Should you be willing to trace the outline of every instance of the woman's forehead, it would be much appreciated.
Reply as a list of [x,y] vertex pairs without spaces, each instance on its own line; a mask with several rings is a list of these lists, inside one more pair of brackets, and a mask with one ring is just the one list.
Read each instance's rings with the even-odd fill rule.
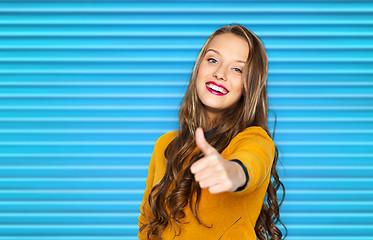
[[232,60],[240,62],[244,62],[247,58],[249,50],[249,45],[246,40],[242,37],[234,34],[228,33],[224,34],[223,34],[215,36],[210,42],[207,47],[207,52],[214,52],[215,54],[223,56],[223,57],[232,58]]

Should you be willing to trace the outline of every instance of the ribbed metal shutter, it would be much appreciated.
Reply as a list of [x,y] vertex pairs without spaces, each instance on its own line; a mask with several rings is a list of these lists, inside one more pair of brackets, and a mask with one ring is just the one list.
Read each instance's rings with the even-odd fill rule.
[[281,210],[282,219],[289,231],[288,240],[344,239],[373,240],[373,25],[373,1],[92,1],[31,1],[0,1],[0,240],[61,240],[128,240],[136,239],[138,210],[145,185],[148,164],[155,140],[165,132],[177,129],[178,108],[198,52],[209,35],[219,27],[232,23],[240,23],[257,33],[264,41],[270,60],[268,87],[271,108],[270,125],[272,130],[275,112],[278,120],[275,141],[280,151],[283,166],[279,170],[286,187],[286,199]]

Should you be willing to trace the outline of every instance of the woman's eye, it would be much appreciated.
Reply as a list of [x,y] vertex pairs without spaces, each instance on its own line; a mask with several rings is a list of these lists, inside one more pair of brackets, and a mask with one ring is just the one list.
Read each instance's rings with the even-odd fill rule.
[[216,63],[217,61],[213,58],[208,58],[208,61],[211,62]]
[[234,68],[234,70],[240,73],[242,73],[242,71],[238,68]]

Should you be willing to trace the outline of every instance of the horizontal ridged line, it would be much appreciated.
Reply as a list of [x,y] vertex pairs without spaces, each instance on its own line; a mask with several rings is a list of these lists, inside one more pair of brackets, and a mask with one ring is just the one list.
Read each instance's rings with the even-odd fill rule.
[[110,229],[115,228],[138,228],[138,224],[11,224],[1,225],[0,223],[0,229],[27,229],[34,228],[53,229],[58,228],[58,229],[62,228],[75,229],[83,228],[87,229],[98,228]]
[[[104,204],[133,205],[140,205],[142,201],[127,201],[105,200],[101,200],[99,201],[95,200],[89,201],[73,200],[66,200],[62,201],[54,200],[46,201],[34,200],[30,201],[24,200],[20,201],[18,200],[16,201],[0,201],[0,205],[95,205],[99,204],[106,205]],[[356,201],[343,201],[330,200],[322,201],[318,200],[312,201],[294,201],[288,200],[283,204],[290,205],[298,205],[302,206],[307,205],[322,205],[320,206],[329,205],[368,205],[372,205],[373,207],[373,202],[371,201],[356,200]]]
[[[89,105],[91,106],[52,106],[54,107],[48,106],[4,106],[0,107],[0,110],[177,110],[180,108],[177,106],[124,106],[95,106]],[[361,110],[366,110],[372,108],[366,107],[361,107]],[[329,110],[331,109],[326,109]]]
[[[109,133],[113,134],[132,133],[156,133],[163,134],[167,132],[173,131],[178,129],[156,130],[133,130],[111,129],[110,130],[104,129],[88,129],[90,130],[82,129],[83,130],[77,129],[53,129],[49,130],[41,129],[23,129],[25,130],[14,129],[0,130],[0,133],[43,133],[60,134],[64,134],[68,133],[76,134],[81,133],[92,134],[103,133],[101,134]],[[293,129],[295,130],[278,129],[275,133],[297,133],[320,134],[327,134],[336,133],[340,134],[344,133],[349,134],[369,134],[373,133],[373,129],[314,129]]]
[[[354,194],[373,194],[373,190],[354,190],[346,189],[342,190],[330,189],[322,190],[318,189],[318,190],[313,189],[307,190],[286,189],[286,193],[290,193],[298,195],[307,194],[330,194],[341,194],[345,195]],[[278,192],[281,193],[281,191]]]
[[373,133],[373,129],[355,129],[351,130],[347,129],[313,129],[304,129],[288,130],[280,129],[275,131],[277,132],[275,133],[299,133],[318,134],[328,134],[335,133],[342,134],[340,133],[353,134],[369,134]]
[[[0,182],[98,182],[96,181],[103,182],[140,182],[142,183],[146,181],[146,178],[119,178],[121,177],[116,178],[100,177],[102,178],[79,177],[63,177],[57,178],[53,177],[35,178],[36,177],[28,178],[18,178],[13,177],[5,178],[4,177],[0,179]],[[373,177],[371,178],[364,177],[360,178],[337,178],[333,177],[328,178],[324,177],[306,177],[302,178],[296,177],[282,177],[281,180],[287,182],[325,182],[326,184],[332,182],[343,182],[360,183],[364,182],[364,184],[371,182],[373,183]],[[361,170],[365,170],[363,167]],[[88,168],[83,170],[89,170]]]
[[[6,236],[6,240],[52,240],[50,239],[57,240],[138,240],[137,236],[135,237],[131,237],[123,235],[116,234],[116,236],[103,236],[105,237],[99,236],[100,237],[84,234],[83,236],[82,234],[76,235],[71,235],[67,236],[44,234],[41,236],[39,236],[35,234],[31,235],[33,236],[12,235],[11,236],[7,235],[1,235],[1,237],[5,238]],[[358,237],[356,240],[360,240]],[[361,240],[365,240],[366,239],[361,239]]]
[[355,205],[353,204],[361,205],[359,204],[368,205],[373,205],[373,202],[371,201],[355,200],[357,201],[329,201],[331,200],[325,201],[305,201],[307,200],[301,201],[293,201],[289,200],[289,201],[284,202],[284,204],[289,205],[329,205]]
[[320,110],[328,110],[326,111],[333,110],[350,110],[354,111],[365,110],[373,110],[373,106],[355,106],[357,105],[351,106],[280,106],[272,105],[269,109],[276,110]]
[[[26,190],[20,189],[14,189],[8,190],[0,189],[0,194],[19,193],[23,193],[21,194],[27,193],[40,194],[49,193],[47,194],[61,193],[65,194],[66,193],[82,194],[93,193],[102,193],[109,194],[128,193],[126,194],[135,193],[139,193],[144,194],[144,188],[138,189],[102,189],[98,188],[96,189],[24,189]],[[303,194],[321,194],[319,195],[328,194],[340,194],[344,195],[357,194],[362,194],[373,195],[373,190],[363,190],[359,189],[355,190],[347,189],[286,189],[286,194],[292,194],[300,196]],[[278,190],[278,194],[282,194],[282,190]]]
[[[340,217],[346,217],[344,218],[351,217],[363,217],[372,216],[373,218],[373,213],[349,213],[345,212],[337,213],[332,213],[326,212],[328,213],[312,212],[313,213],[307,212],[299,212],[297,213],[282,213],[281,216],[284,217],[291,216],[296,217],[294,216],[317,217]],[[373,225],[372,226],[373,228]]]
[[[21,157],[31,157],[29,158],[36,157],[42,158],[57,157],[61,157],[66,158],[70,157],[91,158],[107,157],[116,158],[129,157],[136,158],[151,157],[151,153],[134,154],[128,153],[97,153],[93,154],[85,153],[72,153],[74,154],[66,153],[21,153],[23,154],[17,153],[0,153],[0,157],[16,158]],[[373,158],[373,153],[355,153],[351,154],[347,153],[302,153],[280,153],[285,158],[300,158],[300,157],[304,158],[325,157],[352,158],[350,157],[368,158]]]
[[103,157],[120,158],[126,157],[137,158],[147,157],[149,158],[151,157],[151,153],[146,154],[146,153],[139,154],[139,153],[135,154],[127,153],[97,153],[93,154],[81,153],[77,153],[71,154],[61,152],[63,153],[56,153],[52,154],[44,153],[22,153],[24,154],[16,153],[7,154],[3,153],[0,153],[0,157],[6,157],[10,158],[15,157],[13,158],[24,157],[36,157],[40,158],[61,157],[66,158],[70,157],[91,158]]
[[[40,106],[0,106],[0,110],[177,110],[180,108],[177,106],[94,106],[90,105],[90,106]],[[368,108],[364,108],[362,109],[366,109]]]
[[[1,83],[0,81],[0,86],[186,86],[187,82],[175,82],[177,81],[169,82],[163,82],[159,81],[155,82],[140,81],[136,82],[112,82],[108,81],[102,82],[93,82],[95,81],[87,82],[78,82],[80,81],[72,82],[31,82],[33,81],[27,82],[23,82],[19,81],[15,82],[10,82],[2,81]],[[365,82],[361,82],[362,85]],[[358,81],[357,84],[359,84]]]
[[[373,177],[371,178],[364,177],[358,178],[353,178],[349,177],[347,178],[327,177],[306,177],[302,178],[298,177],[282,177],[281,180],[287,183],[290,182],[297,182],[295,183],[302,182],[321,182],[327,184],[331,182],[335,182],[342,183],[340,182],[357,183],[365,183],[363,184],[373,183]],[[363,168],[359,170],[366,170]]]
[[50,121],[55,122],[53,121],[72,122],[100,122],[104,121],[113,122],[127,122],[131,121],[142,122],[151,122],[149,121],[158,122],[173,122],[178,121],[178,118],[132,118],[126,117],[128,118],[0,118],[0,122],[6,121],[6,122],[10,121],[19,122],[36,121],[40,121],[44,122],[46,121]]
[[[152,94],[148,93],[150,94],[0,94],[0,98],[180,98],[184,97],[184,94]],[[371,96],[373,97],[373,93]]]
[[[111,236],[97,237],[89,235],[76,235],[65,236],[47,235],[39,236],[33,235],[32,237],[30,236],[25,237],[25,236],[14,235],[10,236],[8,235],[4,235],[5,238],[6,236],[6,240],[44,240],[42,239],[51,240],[52,237],[55,240],[138,240],[137,236],[131,237],[126,236],[122,235],[116,235],[115,237]],[[325,239],[332,240],[351,240],[351,237],[346,236],[342,237],[343,236],[337,237],[332,237],[328,235],[325,236],[321,235],[322,236],[310,237],[305,237],[301,236],[301,240],[302,239],[307,240],[327,240]],[[354,234],[354,240],[373,240],[373,237],[355,236]],[[287,236],[286,239],[293,240],[299,240],[300,238],[299,236]]]
[[[93,141],[63,141],[55,142],[51,141],[47,142],[43,141],[0,141],[0,146],[3,145],[42,145],[46,146],[65,145],[95,145],[93,146],[101,145],[105,146],[110,145],[118,145],[129,146],[138,145],[142,146],[147,145],[153,146],[155,142],[151,141]],[[325,146],[368,146],[373,145],[373,141],[345,141],[347,142],[339,141],[305,141],[301,142],[297,141],[277,141],[276,144],[283,146],[287,145],[288,146],[302,146],[307,145],[312,146],[316,146],[320,145]]]
[[146,181],[146,178],[108,178],[104,177],[100,178],[73,178],[69,177],[63,178],[52,178],[46,177],[44,178],[2,178],[1,177],[0,182],[98,182],[96,181],[105,182],[140,182],[142,183]]
[[[299,236],[295,235],[289,236],[286,237],[286,240],[300,240],[298,239],[307,240],[347,240],[351,240],[352,238],[352,236],[330,236],[328,233],[327,235],[311,236],[303,236],[305,235]],[[356,240],[373,240],[373,237],[371,236],[359,236],[353,235],[353,239]]]
[[[147,93],[149,94],[0,94],[0,98],[183,98],[185,94],[171,94],[167,93],[159,94],[153,94]],[[307,94],[309,93],[297,94],[292,93],[290,94],[268,94],[268,98],[373,98],[373,94],[366,94],[362,93],[354,94],[347,93],[339,94],[329,93],[331,94]]]
[[[4,190],[0,189],[0,194],[19,193],[23,194],[27,193],[38,194],[46,194],[44,193],[53,194],[69,193],[80,194],[95,193],[116,194],[120,193],[123,194],[127,193],[128,194],[132,193],[143,194],[145,189],[128,189],[124,190],[112,189],[109,190],[105,189],[97,189],[93,190],[81,189],[74,190],[68,189],[60,189],[58,190],[52,189],[22,190],[14,190],[16,189],[8,190]],[[318,195],[329,194],[327,195],[334,194],[342,194],[346,195],[351,194],[366,194],[373,195],[373,190],[353,190],[345,189],[341,190],[329,189],[324,190],[316,189],[304,190],[286,189],[286,193],[289,194],[299,195],[306,194],[313,194]],[[282,192],[280,189],[278,192],[280,195]]]
[[[9,165],[0,166],[0,170],[33,170],[37,169],[38,170],[49,170],[53,169],[64,170],[98,170],[96,169],[103,170],[147,170],[149,166],[145,165],[96,165],[98,166],[90,165],[54,165],[50,166],[46,165],[39,166],[27,165],[19,165],[15,166]],[[327,165],[329,166],[321,165],[305,165],[307,166],[301,165],[300,166],[294,165],[287,165],[286,167],[278,166],[279,169],[292,170],[348,170],[346,171],[353,170],[366,170],[373,169],[373,165],[371,166],[367,165],[363,166],[357,166],[345,165],[347,166],[339,165]],[[356,178],[342,178],[345,179],[358,179]],[[126,177],[121,179],[127,179]],[[301,179],[307,179],[306,177]],[[337,178],[333,178],[334,181]],[[65,179],[64,177],[60,179]],[[316,179],[321,179],[320,177]]]
[[[64,70],[60,71],[56,70],[23,70],[0,70],[0,74],[13,74],[17,75],[22,74],[67,74],[105,74],[103,75],[110,74],[162,74],[190,74],[190,71],[186,70]],[[324,74],[329,75],[327,74],[334,75],[347,74],[351,75],[360,74],[369,75],[373,74],[373,70],[345,70],[341,69],[335,70],[322,70],[318,69],[310,70],[298,70],[292,69],[294,70],[269,70],[269,74],[282,74],[280,75],[294,74],[298,75],[299,74],[315,75]]]
[[[111,213],[103,213],[99,212],[85,213],[69,213],[65,212],[63,213],[59,212],[55,212],[53,213],[0,213],[0,217],[49,217],[53,216],[60,217],[72,217],[85,216],[90,217],[88,216],[103,217],[132,217],[137,218],[139,215],[139,213],[133,213],[129,212],[125,213],[121,212]],[[50,224],[45,224],[48,225]]]
[[[47,70],[43,71],[37,70],[28,70],[6,71],[2,70],[4,71],[0,71],[0,75],[5,74],[23,75],[28,74],[62,74],[60,75],[69,74],[67,75],[74,74],[80,74],[111,75],[134,74],[138,74],[141,70],[87,70],[65,71]],[[269,74],[286,75],[291,74],[300,75],[298,74],[317,75],[321,74],[332,75],[352,75],[350,76],[359,75],[373,75],[373,71],[369,70],[356,70],[358,71],[350,70],[346,71],[341,69],[337,70],[322,70],[316,69],[314,70],[269,70]],[[190,74],[190,71],[186,70],[148,70],[142,69],[141,74],[149,75],[156,74],[162,75],[165,74]]]
[[[179,106],[159,106],[161,105],[153,106],[91,106],[93,105],[85,106],[22,106],[16,105],[18,106],[0,106],[0,110],[179,110]],[[309,110],[329,111],[332,110],[345,110],[354,111],[369,110],[373,110],[373,106],[355,106],[357,105],[351,106],[277,106],[273,105],[269,108],[272,110],[302,110],[300,111]]]
[[[131,130],[115,129],[110,130],[102,129],[95,129],[89,130],[83,129],[85,130],[61,129],[62,130],[55,129],[51,130],[39,129],[27,129],[23,130],[15,129],[10,129],[4,130],[0,129],[0,133],[57,133],[55,134],[63,133],[61,134],[68,133],[96,133],[94,134],[101,133],[121,134],[124,133],[163,133],[161,134],[171,131],[173,131],[173,129],[163,130],[151,130],[135,129]],[[366,131],[365,129],[363,133],[367,132]]]
[[325,146],[325,145],[332,146],[368,146],[373,145],[373,141],[328,141],[305,141],[301,142],[297,141],[277,141],[276,143],[279,145],[283,146],[287,145],[298,146],[302,146],[307,145],[312,146],[316,146],[320,145]]
[[[128,63],[137,62],[154,62],[167,63],[171,62],[188,63],[194,63],[196,59],[180,58],[145,58],[141,59],[137,58],[52,58],[44,57],[42,58],[0,58],[0,63],[63,63],[79,63],[92,62],[96,63],[105,62]],[[331,63],[335,62],[339,63],[344,62],[344,63],[353,62],[360,63],[358,62],[367,63],[373,62],[373,58],[317,58],[293,58],[270,58],[269,63],[273,62],[288,63],[297,63],[301,62],[308,63],[329,62]]]
[[[289,165],[284,168],[287,170],[348,170],[369,170],[369,169],[373,170],[373,164],[372,162],[372,166],[345,166],[341,165],[325,166],[312,165],[302,166],[293,166]],[[321,178],[316,178],[319,179]],[[333,179],[335,179],[334,177]],[[347,179],[346,177],[345,179]],[[373,174],[373,171],[372,172]]]
[[[28,86],[39,86],[43,87],[54,86],[187,86],[187,82],[182,82],[184,81],[179,82],[175,81],[169,82],[163,82],[159,81],[155,82],[140,81],[136,82],[112,82],[108,81],[102,82],[96,82],[92,81],[88,82],[81,82],[77,81],[73,82],[31,82],[33,81],[25,82],[19,81],[15,82],[11,82],[1,81],[0,86],[10,86],[8,87],[15,86],[19,87]],[[373,86],[373,82],[326,82],[328,81],[320,82],[315,81],[311,82],[295,82],[287,81],[289,82],[279,81],[269,81],[267,86],[353,86]]]
[[362,158],[360,157],[367,158],[371,158],[373,157],[373,153],[350,153],[352,154],[346,153],[286,153],[285,152],[284,157],[289,158],[298,158],[300,157],[305,158],[324,157],[332,157],[345,158],[349,158],[353,157],[355,158],[357,157]]
[[[104,46],[96,45],[98,46],[76,45],[56,45],[50,46],[28,45],[11,45],[1,46],[0,44],[0,50],[55,50],[106,50],[110,49],[121,50],[131,50],[135,49],[142,50],[148,49],[153,50],[160,50],[164,49],[168,50],[172,49],[177,50],[197,50],[201,47],[197,46],[184,46],[180,45],[176,46],[162,46],[154,45],[156,46],[134,45],[129,46],[117,45]],[[266,50],[302,50],[315,49],[322,50],[324,49],[329,50],[333,49],[334,50],[353,50],[360,49],[371,50],[373,49],[373,45],[319,45],[315,46],[309,45],[294,46],[280,45],[272,45],[268,44],[270,45],[266,45]]]
[[136,205],[140,205],[142,201],[117,201],[113,200],[107,201],[108,200],[97,201],[91,200],[93,201],[79,201],[81,200],[73,201],[69,200],[63,201],[58,201],[54,200],[48,201],[40,201],[36,200],[30,201],[25,200],[21,201],[0,201],[0,205],[10,205],[8,204],[15,205],[37,205],[41,204],[44,205],[44,204],[49,205],[57,205],[61,204],[66,205],[84,205],[89,204],[87,205],[106,204],[120,204],[127,205],[131,204]]
[[368,8],[338,8],[334,7],[329,9],[323,8],[294,8],[290,9],[288,8],[284,9],[274,8],[229,8],[212,8],[204,9],[188,8],[184,7],[180,8],[161,8],[157,9],[153,8],[142,8],[82,8],[81,9],[75,8],[1,8],[0,13],[191,13],[189,14],[198,13],[295,13],[362,13],[372,13],[373,10]]
[[[119,170],[117,169],[124,170],[147,170],[149,166],[137,165],[112,165],[108,166],[102,165],[96,166],[92,165],[86,166],[77,165],[69,166],[63,165],[65,166],[0,166],[0,170],[10,170],[14,169],[19,170],[25,170],[34,169],[32,170],[39,169],[55,169],[64,170],[68,169],[79,170],[77,169],[86,170],[98,170],[96,169],[103,170]],[[0,178],[0,180],[4,178]],[[126,179],[128,178],[124,178],[122,179]],[[63,179],[65,178],[60,178]]]
[[[47,189],[25,190],[16,190],[18,189],[6,190],[0,189],[0,194],[8,194],[13,193],[24,194],[28,193],[37,194],[64,194],[69,193],[78,194],[82,195],[90,193],[115,194],[143,194],[145,189],[109,189],[111,190],[104,189],[94,189],[96,190],[88,189],[90,190],[84,189]],[[344,190],[326,189],[324,190],[318,189],[302,190],[290,189],[286,189],[286,194],[291,194],[295,195],[300,196],[307,194],[308,195],[312,194],[317,195],[331,195],[340,194],[345,195],[362,194],[373,195],[373,190],[358,190],[342,189]],[[278,190],[277,194],[282,194],[282,190]]]
[[290,229],[304,229],[302,228],[311,229],[332,229],[330,228],[337,229],[373,229],[373,225],[369,224],[337,224],[312,224],[287,224],[286,227]]
[[[0,33],[0,37],[58,37],[99,37],[208,37],[210,33],[205,33],[179,32],[181,33],[173,32],[172,33],[166,32],[144,32],[130,33],[120,32],[122,33],[114,32],[52,32],[47,31],[43,32],[24,32]],[[372,37],[373,33],[367,32],[314,32],[310,33],[306,32],[303,33],[295,31],[293,32],[263,32],[257,31],[256,34],[262,37]]]
[[[101,122],[105,121],[110,122],[127,122],[131,121],[144,122],[151,122],[149,121],[158,122],[173,122],[178,121],[178,118],[95,118],[90,118],[0,118],[0,122],[7,122],[11,121],[16,122],[71,122]],[[329,122],[333,121],[338,122],[373,122],[373,118],[363,118],[365,117],[357,118],[347,118],[343,117],[337,118],[328,118],[330,117],[320,118],[311,117],[305,118],[283,118],[277,117],[278,122],[282,121],[287,122]],[[269,118],[269,121],[274,121],[274,118]]]
[[46,146],[65,145],[95,145],[93,146],[102,145],[106,145],[104,146],[111,145],[132,146],[137,145],[142,146],[146,145],[153,146],[155,142],[151,141],[109,141],[105,142],[101,141],[100,142],[88,141],[65,141],[57,142],[47,141],[49,142],[41,141],[29,141],[31,142],[23,141],[18,141],[16,142],[8,141],[6,142],[0,142],[0,146],[3,145],[42,145]]
[[186,70],[148,70],[144,69],[138,70],[73,70],[65,70],[61,71],[55,70],[42,70],[44,71],[36,70],[20,70],[20,69],[16,71],[10,70],[2,70],[1,69],[0,74],[26,74],[24,73],[31,74],[106,74],[132,74],[141,72],[143,74],[190,74],[190,71]]
[[[126,170],[147,170],[149,166],[145,165],[100,165],[96,166],[88,165],[54,165],[50,166],[46,165],[37,166],[29,165],[19,165],[15,166],[9,165],[0,166],[0,170],[15,170],[13,169],[22,170],[52,170],[50,169],[59,170],[98,170],[96,169],[103,170],[119,170],[117,169]],[[278,169],[291,170],[348,170],[346,171],[353,170],[366,170],[373,169],[373,166],[354,166],[348,165],[344,166],[340,165],[326,165],[328,166],[322,165],[323,166],[317,165],[309,165],[305,166],[303,165],[299,166],[295,165],[287,165],[286,167],[282,166],[278,166]],[[345,179],[359,179],[357,178],[342,178]],[[119,178],[122,179],[131,179],[129,178]],[[60,179],[66,179],[65,177]],[[307,178],[301,178],[306,180]],[[334,181],[337,178],[333,178]],[[56,178],[50,178],[53,179],[58,179]],[[39,179],[44,179],[43,177]],[[320,177],[316,179],[321,179]],[[3,180],[6,178],[2,178]]]
[[[82,217],[86,216],[87,217],[91,216],[100,217],[132,217],[137,218],[139,215],[139,213],[99,213],[101,212],[93,213],[63,213],[58,212],[54,213],[0,213],[0,217],[18,217],[16,216],[23,217],[49,217],[53,216],[58,217]],[[284,217],[297,217],[295,216],[304,217],[343,217],[366,217],[373,216],[373,213],[343,213],[345,212],[339,213],[315,213],[303,212],[301,213],[282,213],[281,216]],[[44,224],[49,226],[51,224]],[[34,225],[33,223],[29,225]],[[39,225],[44,225],[43,223]],[[81,224],[77,224],[78,226]]]
[[[143,25],[147,26],[150,25],[198,25],[221,24],[226,24],[226,21],[220,20],[174,20],[170,21],[164,20],[157,20],[153,19],[151,20],[124,20],[120,21],[108,20],[87,20],[83,21],[73,20],[68,21],[64,20],[59,20],[20,21],[10,20],[4,21],[0,21],[0,25],[4,26],[31,25],[39,25],[43,26],[54,25],[94,25]],[[296,20],[296,22],[293,20],[276,20],[271,20],[249,21],[241,20],[239,24],[246,25],[252,25],[250,26],[259,25],[321,25],[340,25],[344,26],[355,25],[361,26],[368,25],[372,25],[373,21],[369,20],[346,20],[342,21],[338,20]]]
[[100,189],[93,190],[81,189],[74,190],[66,189],[57,190],[53,189],[43,190],[38,189],[36,190],[4,190],[0,189],[0,194],[19,193],[23,194],[27,193],[38,194],[46,194],[44,193],[53,194],[63,194],[67,193],[82,194],[92,193],[115,194],[119,194],[117,193],[124,194],[142,194],[144,193],[144,189],[129,189],[121,190],[113,189],[109,190],[105,189],[104,190]]

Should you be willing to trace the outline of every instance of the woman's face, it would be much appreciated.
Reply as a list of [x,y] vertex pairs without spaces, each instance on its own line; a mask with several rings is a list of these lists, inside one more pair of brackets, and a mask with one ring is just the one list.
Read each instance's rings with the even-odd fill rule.
[[242,73],[249,51],[249,44],[241,37],[230,33],[226,33],[214,37],[207,46],[207,51],[200,65],[197,77],[197,93],[200,100],[204,105],[208,111],[209,117],[215,117],[217,113],[232,106],[237,103],[242,95],[243,87],[243,82]]

